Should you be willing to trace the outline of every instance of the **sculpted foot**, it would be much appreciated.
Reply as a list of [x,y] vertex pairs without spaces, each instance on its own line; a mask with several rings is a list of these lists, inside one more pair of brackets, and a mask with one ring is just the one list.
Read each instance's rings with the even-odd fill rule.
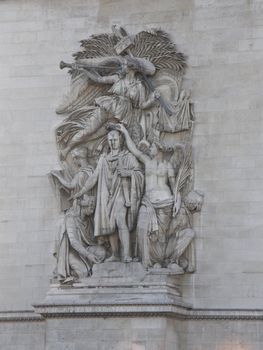
[[73,284],[74,282],[74,278],[70,276],[68,277],[62,281],[61,280],[61,284]]
[[106,262],[116,262],[120,261],[120,258],[114,255],[111,256],[104,261]]
[[175,273],[178,274],[183,274],[184,272],[184,271],[179,265],[175,263],[172,263],[167,266],[167,267]]
[[128,263],[132,262],[132,258],[130,256],[126,256],[123,258],[123,262],[126,263]]
[[155,263],[153,266],[154,269],[161,269],[162,267],[159,263]]

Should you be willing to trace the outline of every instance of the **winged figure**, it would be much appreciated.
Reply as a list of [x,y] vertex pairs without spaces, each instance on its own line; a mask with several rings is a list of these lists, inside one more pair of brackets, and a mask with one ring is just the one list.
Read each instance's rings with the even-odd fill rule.
[[130,132],[132,138],[137,144],[142,138],[148,139],[148,130],[154,129],[160,132],[176,132],[188,129],[192,118],[189,95],[179,93],[182,76],[186,66],[185,57],[180,53],[164,31],[160,30],[143,31],[132,37],[121,27],[113,26],[113,33],[108,34],[94,35],[87,40],[81,41],[81,51],[74,54],[75,61],[72,65],[61,62],[61,68],[69,67],[71,76],[71,86],[70,91],[65,100],[59,107],[56,113],[68,116],[56,129],[57,142],[63,158],[75,147],[83,143],[95,152],[103,148],[108,121],[122,122]]
[[[89,164],[93,166],[92,174],[85,174],[86,180],[77,189],[60,185],[67,184],[57,172],[52,172],[52,179],[55,184],[59,183],[60,198],[67,215],[70,219],[74,216],[74,225],[66,227],[70,245],[82,226],[75,218],[75,206],[70,202],[85,204],[85,198],[90,196],[89,190],[96,189],[93,212],[89,212],[85,217],[77,216],[79,221],[91,219],[95,226],[91,230],[96,242],[103,245],[105,254],[98,258],[107,262],[123,260],[126,264],[138,258],[146,268],[168,268],[179,274],[194,271],[194,251],[192,243],[195,235],[192,225],[192,213],[201,209],[203,197],[193,187],[192,137],[194,122],[190,93],[181,88],[186,65],[186,58],[178,50],[167,34],[160,29],[144,30],[133,36],[128,34],[124,28],[113,25],[111,33],[96,35],[81,41],[81,50],[74,54],[74,63],[60,62],[60,68],[68,68],[71,79],[70,91],[55,112],[65,118],[56,129],[56,138],[61,158],[65,167],[65,173],[70,172],[75,150],[83,146]],[[74,179],[83,174],[82,168],[76,172]],[[95,258],[90,253],[89,258],[91,266]],[[62,200],[65,193],[67,201]],[[86,244],[85,249],[92,249]]]

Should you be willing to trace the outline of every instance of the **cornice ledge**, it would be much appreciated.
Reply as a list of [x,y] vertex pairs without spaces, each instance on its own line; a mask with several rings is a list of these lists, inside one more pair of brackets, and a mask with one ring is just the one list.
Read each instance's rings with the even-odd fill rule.
[[0,311],[0,322],[26,322],[33,321],[35,322],[44,321],[44,319],[41,315],[37,314],[34,310],[19,310],[17,311]]
[[180,305],[162,304],[133,305],[129,304],[123,305],[110,304],[104,305],[49,305],[38,304],[34,306],[35,310],[4,311],[0,311],[0,322],[36,322],[43,321],[47,318],[70,318],[79,317],[83,318],[90,317],[160,317],[171,317],[176,319],[195,320],[249,320],[253,321],[258,320],[263,320],[263,309],[254,310],[250,309],[191,309]]
[[197,320],[263,320],[263,309],[253,310],[255,309],[192,309],[187,312],[187,317],[188,319]]
[[70,317],[152,317],[158,317],[162,316],[167,317],[172,317],[177,319],[196,320],[263,320],[263,309],[258,310],[246,309],[194,309],[183,305],[165,304],[122,304],[120,305],[114,304],[70,305],[39,304],[34,306],[36,312],[45,318]]

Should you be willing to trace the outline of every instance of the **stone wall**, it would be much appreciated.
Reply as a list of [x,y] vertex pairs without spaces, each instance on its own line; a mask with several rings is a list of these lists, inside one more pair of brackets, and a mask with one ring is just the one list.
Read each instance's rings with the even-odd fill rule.
[[[59,167],[54,139],[53,129],[60,119],[54,112],[69,82],[64,71],[58,69],[59,60],[71,61],[71,52],[78,50],[79,41],[93,33],[108,31],[112,23],[124,24],[129,32],[135,32],[145,27],[161,27],[171,34],[179,49],[188,56],[189,67],[184,85],[191,88],[196,114],[196,124],[194,138],[196,173],[196,187],[205,193],[205,202],[202,212],[196,216],[197,237],[196,242],[197,273],[183,277],[185,300],[197,308],[263,308],[262,291],[263,257],[262,253],[263,201],[263,155],[262,151],[263,135],[262,111],[263,107],[262,91],[263,25],[263,3],[259,0],[156,0],[146,1],[132,0],[73,0],[9,0],[0,2],[0,112],[1,118],[0,161],[0,272],[1,276],[0,299],[0,310],[21,310],[30,309],[32,303],[42,300],[46,293],[53,267],[52,249],[55,235],[58,210],[46,176],[50,170]],[[190,344],[190,339],[184,349],[202,349]],[[196,320],[188,327],[196,327]],[[222,345],[222,350],[233,348]]]

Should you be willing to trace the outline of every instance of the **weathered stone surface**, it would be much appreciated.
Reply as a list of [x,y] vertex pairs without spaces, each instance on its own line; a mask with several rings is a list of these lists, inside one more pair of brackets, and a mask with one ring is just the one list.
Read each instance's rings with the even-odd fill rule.
[[[262,76],[262,1],[233,0],[157,1],[109,1],[64,0],[62,7],[60,1],[15,0],[0,2],[0,112],[1,116],[0,181],[0,259],[1,289],[0,298],[1,310],[30,309],[32,302],[39,302],[46,294],[53,269],[52,251],[58,213],[55,200],[45,174],[58,166],[54,138],[50,130],[56,126],[54,110],[60,101],[63,88],[68,84],[65,74],[57,69],[57,64],[60,60],[71,61],[71,52],[78,50],[80,38],[87,38],[91,33],[108,31],[112,23],[122,24],[131,32],[136,32],[146,27],[161,27],[171,34],[180,51],[187,55],[189,67],[185,86],[192,89],[197,119],[194,137],[195,176],[196,186],[206,194],[202,213],[195,218],[196,236],[197,271],[194,276],[186,275],[183,280],[183,292],[185,300],[198,308],[247,308],[258,309],[263,307],[262,291],[262,197]],[[183,321],[184,328],[177,327],[186,338],[181,350],[200,350],[244,348],[262,350],[262,320],[206,320]],[[10,322],[1,322],[1,346],[6,350],[41,349],[43,336],[26,345],[19,341],[19,335],[32,333],[32,322],[26,326]],[[99,326],[96,320],[84,320],[82,330],[76,322],[74,330],[80,334],[86,334],[87,328],[108,326],[128,326],[128,319],[102,321]],[[84,338],[81,348],[96,346],[92,334],[88,333],[89,337]],[[60,325],[60,318],[52,323],[54,334]],[[147,347],[133,338],[133,348]],[[138,327],[149,324],[149,318],[137,323]],[[64,333],[70,333],[71,319]]]
[[167,33],[160,29],[145,30],[130,36],[124,27],[113,25],[111,33],[95,34],[81,42],[81,51],[74,54],[75,59],[73,63],[60,62],[60,69],[68,68],[71,76],[71,86],[61,105],[56,110],[57,114],[66,117],[56,129],[56,140],[62,167],[62,171],[51,171],[49,176],[65,217],[59,230],[56,247],[54,254],[57,260],[57,269],[55,276],[61,284],[73,284],[81,278],[92,274],[92,265],[97,262],[111,263],[117,261],[128,263],[140,260],[145,269],[152,268],[158,269],[167,268],[176,273],[194,272],[195,268],[193,213],[201,210],[204,195],[194,190],[193,176],[192,139],[194,127],[193,107],[190,98],[190,92],[181,88],[186,66],[186,60],[183,54],[179,52]]
[[70,318],[73,313],[76,317],[79,315],[119,315],[123,314],[140,315],[169,314],[173,307],[180,309],[190,307],[182,301],[180,290],[180,279],[173,274],[169,269],[154,270],[147,272],[140,263],[135,263],[129,264],[112,262],[94,265],[93,273],[91,277],[82,280],[70,286],[58,284],[51,284],[50,289],[44,301],[33,306],[36,312],[48,318],[56,316],[66,315]]

